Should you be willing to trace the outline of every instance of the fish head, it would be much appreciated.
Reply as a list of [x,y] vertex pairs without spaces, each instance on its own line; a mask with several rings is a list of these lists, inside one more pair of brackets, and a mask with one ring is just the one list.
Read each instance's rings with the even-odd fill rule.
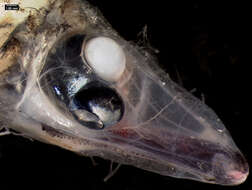
[[[233,141],[231,136],[221,121],[212,109],[171,80],[168,75],[159,67],[155,58],[147,52],[133,43],[125,40],[115,31],[98,10],[92,7],[88,2],[79,0],[66,1],[62,0],[44,1],[32,11],[28,11],[21,2],[22,11],[15,14],[24,14],[25,21],[18,23],[8,39],[2,39],[0,66],[0,83],[1,87],[0,96],[0,119],[6,123],[8,127],[25,135],[43,142],[59,146],[85,156],[97,156],[124,164],[132,165],[142,169],[157,173],[162,175],[195,180],[208,183],[214,183],[224,185],[236,185],[245,181],[249,171],[248,163]],[[123,68],[118,72],[112,73],[106,77],[101,73],[105,70],[109,71],[115,69],[106,65],[115,60],[101,58],[105,66],[100,73],[90,62],[90,58],[87,49],[96,39],[102,39],[106,41],[112,40],[120,50],[123,56]],[[102,46],[104,44],[95,46],[94,52]],[[118,56],[117,52],[109,56],[109,58]],[[108,51],[112,48],[104,48],[102,52]],[[3,22],[9,22],[6,18]]]

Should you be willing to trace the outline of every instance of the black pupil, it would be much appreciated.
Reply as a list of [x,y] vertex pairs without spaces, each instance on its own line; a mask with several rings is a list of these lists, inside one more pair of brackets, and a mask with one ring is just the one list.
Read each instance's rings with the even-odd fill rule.
[[123,103],[121,97],[117,94],[115,90],[112,89],[100,84],[99,82],[93,82],[91,83],[86,85],[83,89],[79,90],[74,97],[74,102],[77,109],[85,110],[94,114],[103,122],[104,126],[109,126],[115,124],[119,121],[121,120],[123,114],[124,108]]

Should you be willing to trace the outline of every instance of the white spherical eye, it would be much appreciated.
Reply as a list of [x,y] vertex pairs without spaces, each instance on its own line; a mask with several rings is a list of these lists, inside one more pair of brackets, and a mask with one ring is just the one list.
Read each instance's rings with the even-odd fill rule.
[[85,58],[89,65],[94,71],[98,76],[107,81],[114,82],[118,80],[121,76],[122,75],[125,68],[126,62],[126,58],[123,50],[119,45],[117,42],[112,39],[107,37],[95,37],[97,38],[90,39],[87,43],[84,50]]

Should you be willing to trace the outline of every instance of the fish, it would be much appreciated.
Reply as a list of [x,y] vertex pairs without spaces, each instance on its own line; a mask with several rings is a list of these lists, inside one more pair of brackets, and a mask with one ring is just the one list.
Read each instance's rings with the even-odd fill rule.
[[[248,163],[222,122],[212,109],[170,79],[169,75],[160,68],[155,58],[151,54],[135,44],[124,40],[112,27],[100,12],[87,1],[81,0],[42,0],[36,1],[20,0],[11,2],[19,4],[19,11],[14,11],[1,9],[0,20],[0,122],[4,130],[0,135],[19,133],[25,137],[61,147],[83,156],[91,157],[98,156],[122,164],[129,165],[161,175],[223,185],[238,185],[245,181],[249,173]],[[2,8],[8,3],[1,3]]]

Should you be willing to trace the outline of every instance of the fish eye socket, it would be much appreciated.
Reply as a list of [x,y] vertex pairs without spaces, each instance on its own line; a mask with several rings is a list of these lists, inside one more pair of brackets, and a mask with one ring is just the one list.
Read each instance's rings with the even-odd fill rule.
[[124,112],[124,105],[122,99],[115,89],[109,87],[110,83],[99,79],[94,72],[90,71],[90,69],[84,62],[81,56],[81,47],[85,37],[84,35],[77,35],[69,38],[64,41],[60,41],[49,53],[40,75],[40,87],[51,100],[52,103],[65,113],[70,113],[73,117],[76,120],[84,126],[93,129],[102,129],[115,124],[121,120]]

